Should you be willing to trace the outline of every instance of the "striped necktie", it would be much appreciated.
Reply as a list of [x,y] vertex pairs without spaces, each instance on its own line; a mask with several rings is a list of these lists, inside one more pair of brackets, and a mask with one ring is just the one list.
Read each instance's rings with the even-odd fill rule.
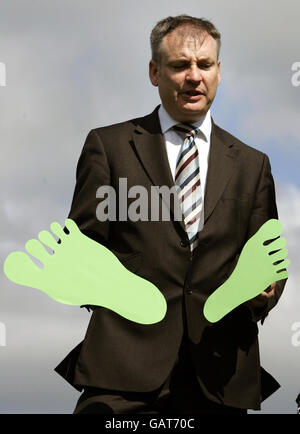
[[184,220],[186,231],[189,239],[191,256],[198,243],[198,236],[201,214],[203,210],[203,201],[200,181],[199,160],[197,147],[195,141],[196,136],[199,132],[201,128],[196,128],[188,124],[177,124],[172,128],[180,134],[185,136],[184,140],[177,158],[175,176],[175,184]]

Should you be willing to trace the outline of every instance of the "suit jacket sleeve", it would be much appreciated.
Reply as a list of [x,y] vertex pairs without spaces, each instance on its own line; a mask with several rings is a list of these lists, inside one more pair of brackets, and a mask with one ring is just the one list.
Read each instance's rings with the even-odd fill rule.
[[[268,156],[264,154],[264,159],[260,179],[258,185],[257,192],[253,209],[249,223],[248,230],[247,239],[253,236],[262,225],[267,221],[271,219],[278,219],[278,214],[276,204],[274,180],[271,172],[271,168]],[[261,320],[262,325],[269,312],[277,303],[283,291],[287,279],[277,281],[275,289],[275,296],[270,298],[262,308],[256,308],[250,307],[252,318],[256,321]]]
[[76,184],[71,207],[69,218],[73,219],[77,224],[82,233],[103,245],[107,246],[109,237],[109,221],[98,221],[96,214],[96,210],[100,201],[96,196],[97,189],[101,186],[106,185],[110,185],[110,171],[107,156],[102,141],[95,130],[91,130],[88,135],[78,162],[76,174]]
[[[95,130],[91,130],[86,139],[78,163],[76,173],[76,183],[69,218],[75,221],[82,233],[99,243],[108,247],[109,233],[109,221],[98,221],[96,214],[97,205],[101,202],[96,196],[96,192],[99,187],[105,185],[110,185],[110,171],[107,156],[102,142],[99,136]],[[94,306],[85,305],[84,307],[93,309]]]

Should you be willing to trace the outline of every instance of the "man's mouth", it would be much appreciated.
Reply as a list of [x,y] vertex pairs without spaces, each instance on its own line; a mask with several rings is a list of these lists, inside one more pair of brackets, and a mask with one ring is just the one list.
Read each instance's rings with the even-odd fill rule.
[[200,100],[203,95],[205,95],[201,92],[196,90],[188,90],[181,92],[182,98],[186,101],[196,101]]
[[202,95],[203,94],[199,91],[193,90],[186,90],[188,91],[183,91],[182,93],[192,96]]

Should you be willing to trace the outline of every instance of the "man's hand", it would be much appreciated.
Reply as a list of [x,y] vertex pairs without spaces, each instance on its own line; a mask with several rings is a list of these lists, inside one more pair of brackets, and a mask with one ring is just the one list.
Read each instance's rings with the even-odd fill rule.
[[273,282],[268,288],[256,297],[246,302],[245,305],[255,308],[259,308],[264,306],[267,302],[269,298],[273,297],[275,294],[275,292],[276,282]]

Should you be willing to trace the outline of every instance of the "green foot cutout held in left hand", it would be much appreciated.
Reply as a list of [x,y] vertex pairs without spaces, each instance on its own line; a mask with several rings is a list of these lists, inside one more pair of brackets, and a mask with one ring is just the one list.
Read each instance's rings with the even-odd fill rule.
[[60,239],[62,243],[58,244],[50,232],[46,231],[39,232],[39,240],[55,252],[51,255],[38,240],[33,239],[28,241],[25,246],[28,252],[42,263],[44,268],[40,268],[23,252],[14,252],[8,255],[4,264],[4,272],[9,279],[18,284],[42,290],[58,302],[71,305],[96,305],[108,308],[129,320],[142,324],[151,324],[161,321],[166,314],[167,306],[165,298],[155,285],[127,270],[110,250],[81,233],[75,222],[67,218],[66,223],[69,234],[65,233],[60,225],[55,222],[51,224],[51,229]]
[[[284,248],[286,241],[283,237],[278,238],[282,231],[282,225],[278,220],[272,219],[264,224],[246,243],[240,255],[237,265],[228,279],[208,297],[204,306],[204,315],[208,321],[213,323],[218,321],[235,308],[245,302],[260,295],[271,283],[288,278],[288,272],[283,269],[289,266],[290,261],[285,259],[288,253],[287,249]],[[274,240],[265,246],[264,242]]]

